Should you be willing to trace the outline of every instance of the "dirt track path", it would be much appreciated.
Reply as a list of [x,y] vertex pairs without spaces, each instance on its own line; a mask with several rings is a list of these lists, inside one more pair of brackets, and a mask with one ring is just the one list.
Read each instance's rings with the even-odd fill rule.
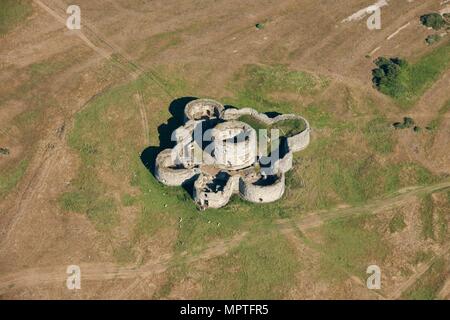
[[[103,263],[83,263],[79,264],[81,271],[81,281],[96,281],[103,280],[143,278],[164,272],[173,264],[173,256],[169,254],[161,257],[157,260],[151,261],[142,266],[125,266],[109,262]],[[55,284],[59,283],[64,284],[67,278],[66,270],[67,266],[54,266],[50,267],[32,268],[4,275],[0,277],[0,294],[4,294],[13,289],[28,288],[33,286]],[[208,246],[203,252],[198,255],[183,256],[187,264],[192,264],[199,261],[208,260],[223,255],[236,246],[245,238],[248,232],[243,232],[229,239],[216,242]]]
[[428,262],[422,265],[418,268],[417,272],[401,285],[393,292],[388,296],[388,299],[399,299],[402,295],[405,292],[421,277],[427,272],[432,265],[436,259],[436,258],[441,257],[449,253],[450,249],[449,246],[444,247],[446,248],[441,248],[432,259]]
[[145,105],[144,98],[142,92],[138,92],[140,93],[135,94],[134,98],[139,109],[141,120],[142,126],[143,128],[144,142],[145,146],[150,144],[150,132],[148,124],[148,120]]
[[448,278],[447,278],[442,288],[438,294],[438,296],[437,294],[438,299],[449,299],[450,291],[450,277]]
[[[315,212],[310,213],[303,217],[293,221],[288,219],[281,219],[277,221],[282,232],[290,241],[298,244],[300,240],[296,235],[293,224],[302,231],[317,227],[332,219],[351,216],[369,212],[373,214],[396,207],[403,204],[406,204],[411,197],[416,196],[422,193],[430,193],[450,188],[450,181],[443,182],[423,187],[411,187],[400,190],[392,197],[387,199],[379,199],[363,205],[359,206],[343,208],[337,208],[325,211]],[[428,262],[420,266],[416,272],[393,292],[385,296],[376,292],[370,292],[375,294],[378,299],[385,299],[392,300],[399,299],[405,291],[409,289],[419,278],[429,270],[436,258],[449,254],[450,247],[447,246],[438,250],[433,258]],[[450,294],[450,280],[449,278],[437,296],[443,299]],[[349,278],[358,285],[366,287],[358,277],[348,274]]]
[[[298,227],[302,231],[317,227],[332,219],[346,217],[360,214],[368,212],[376,213],[394,208],[403,204],[406,204],[411,197],[424,193],[426,194],[450,188],[450,181],[446,181],[426,186],[418,186],[405,188],[398,191],[390,197],[384,197],[380,199],[374,200],[362,205],[340,208],[336,208],[308,213],[300,218],[296,219],[294,222]],[[290,228],[291,226],[292,220],[288,219],[281,219],[276,221],[280,226]]]
[[[4,251],[10,243],[13,232],[28,210],[33,202],[45,188],[48,177],[51,177],[51,171],[55,167],[57,160],[63,156],[61,151],[65,143],[65,135],[58,138],[52,135],[42,140],[41,145],[41,149],[34,158],[30,166],[29,173],[30,178],[28,183],[19,190],[17,200],[14,205],[6,210],[6,212],[15,212],[8,225],[2,232],[3,236],[0,246],[0,252]],[[107,41],[103,37],[92,31],[94,27],[84,19],[83,22],[83,31],[74,31],[73,34],[78,37],[89,47],[99,54],[103,58],[113,61],[115,65],[130,75],[135,79],[146,72],[129,58],[124,56],[121,49]],[[33,2],[59,22],[65,26],[66,18],[40,0],[33,0]],[[69,116],[65,115],[62,123],[72,125],[73,116],[84,109],[94,98],[106,90],[102,90],[102,92],[96,94],[87,100],[83,105],[72,112]],[[148,123],[142,95],[139,95],[139,106],[147,142],[149,138]],[[150,80],[160,86],[164,92],[167,92],[160,82],[150,77]],[[95,45],[92,41],[106,44],[106,46]],[[94,40],[90,41],[87,35]],[[56,127],[52,132],[59,130]],[[117,57],[113,59],[113,54]]]

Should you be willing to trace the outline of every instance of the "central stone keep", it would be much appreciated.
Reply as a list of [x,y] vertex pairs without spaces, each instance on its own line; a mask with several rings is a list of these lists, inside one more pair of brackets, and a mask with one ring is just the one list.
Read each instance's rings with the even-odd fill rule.
[[243,122],[234,120],[227,122],[220,123],[212,130],[212,140],[214,144],[214,153],[215,163],[218,168],[229,170],[237,170],[252,166],[257,161],[257,135],[255,130],[250,126]]

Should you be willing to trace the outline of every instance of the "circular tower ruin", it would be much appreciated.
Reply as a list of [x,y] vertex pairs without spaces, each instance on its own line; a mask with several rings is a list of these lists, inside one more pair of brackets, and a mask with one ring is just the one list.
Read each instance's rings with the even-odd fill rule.
[[253,165],[257,159],[257,138],[256,131],[249,125],[243,122],[234,120],[218,124],[212,131],[212,138],[214,145],[213,157],[215,158],[216,166],[223,169],[232,170],[239,170]]

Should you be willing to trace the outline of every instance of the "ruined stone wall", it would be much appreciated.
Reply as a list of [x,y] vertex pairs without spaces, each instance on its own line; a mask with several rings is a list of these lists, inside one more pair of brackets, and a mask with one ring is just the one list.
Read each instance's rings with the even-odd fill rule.
[[287,153],[275,163],[274,168],[275,166],[275,172],[278,173],[285,173],[291,170],[293,165],[293,154],[291,151]]
[[185,121],[192,120],[199,120],[203,118],[210,118],[208,119],[217,118],[221,118],[224,108],[222,104],[214,100],[210,99],[198,99],[193,101],[192,101],[186,105],[184,112],[185,116]]
[[242,116],[247,115],[249,115],[262,122],[267,125],[271,125],[272,123],[272,119],[266,115],[262,113],[260,113],[254,109],[250,108],[245,108],[239,109],[231,108],[225,110],[222,117],[225,120],[235,120]]
[[249,115],[253,117],[257,120],[269,126],[281,121],[288,120],[299,119],[304,121],[306,125],[306,129],[300,133],[294,136],[288,137],[288,144],[291,151],[294,152],[300,151],[304,149],[309,145],[310,139],[310,132],[311,130],[309,122],[304,118],[300,116],[293,114],[285,114],[279,115],[273,118],[268,117],[267,115],[259,112],[251,108],[247,108],[237,109],[231,108],[224,111],[223,118],[226,120],[233,120],[245,115]]
[[[213,129],[214,147],[214,157],[216,160],[216,166],[224,169],[235,170],[250,166],[256,161],[257,153],[257,142],[256,131],[246,123],[238,121],[230,121],[219,124]],[[237,141],[233,141],[233,137],[237,137]]]
[[273,184],[267,185],[256,185],[254,181],[250,180],[246,180],[245,178],[241,178],[239,182],[239,187],[240,195],[245,199],[251,202],[256,203],[264,203],[273,202],[280,199],[284,193],[285,189],[285,175],[281,174],[278,178]]
[[230,176],[223,189],[223,190],[217,192],[209,191],[205,191],[204,188],[205,184],[211,179],[201,174],[194,184],[194,199],[197,204],[202,208],[220,208],[226,205],[229,201],[232,195],[238,190],[239,180],[239,176]]
[[296,135],[287,138],[288,142],[289,148],[292,152],[296,152],[300,151],[304,149],[309,145],[310,141],[310,132],[311,130],[309,126],[309,123],[305,122],[307,123],[307,128],[302,132]]
[[[195,179],[193,195],[195,201],[202,209],[223,207],[227,204],[233,194],[239,194],[242,198],[255,203],[266,203],[276,201],[283,196],[285,189],[285,173],[291,169],[293,164],[293,152],[303,150],[310,142],[310,126],[307,120],[295,114],[279,115],[272,118],[251,108],[236,109],[232,108],[225,110],[221,104],[216,101],[208,99],[200,99],[190,102],[185,109],[185,125],[175,131],[173,137],[177,144],[174,149],[166,149],[157,156],[155,167],[155,176],[161,182],[170,186],[180,186],[186,181]],[[268,126],[284,120],[299,119],[304,120],[307,129],[296,135],[283,138],[280,147],[280,159],[275,159],[269,168],[261,162],[260,171],[256,172],[253,166],[257,161],[257,142],[256,131],[246,123],[236,120],[245,115],[249,115]],[[193,135],[198,125],[212,128],[211,144],[202,147],[195,143]],[[214,172],[208,174],[200,168],[206,164],[224,170],[218,173]],[[187,155],[183,163],[176,160]],[[223,155],[235,156],[231,161]],[[215,151],[210,154],[206,151],[210,148]],[[179,156],[173,158],[174,153]],[[227,121],[222,123],[220,119]]]
[[172,149],[166,149],[159,153],[156,159],[155,168],[155,177],[162,183],[169,186],[180,186],[186,181],[198,174],[198,168],[193,168],[175,167],[172,158]]

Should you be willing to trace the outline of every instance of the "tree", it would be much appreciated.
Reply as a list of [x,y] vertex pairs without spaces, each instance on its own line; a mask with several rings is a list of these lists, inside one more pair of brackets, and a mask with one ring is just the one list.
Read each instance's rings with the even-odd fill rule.
[[406,68],[408,65],[406,61],[399,58],[390,58],[380,57],[373,62],[379,67],[372,70],[372,81],[379,91],[388,95],[395,97],[404,91],[404,87],[400,80],[399,81],[399,76],[403,68]]
[[426,26],[429,27],[433,28],[434,30],[438,30],[445,26],[446,22],[440,13],[430,13],[430,14],[426,14],[421,16],[420,19],[421,23]]

